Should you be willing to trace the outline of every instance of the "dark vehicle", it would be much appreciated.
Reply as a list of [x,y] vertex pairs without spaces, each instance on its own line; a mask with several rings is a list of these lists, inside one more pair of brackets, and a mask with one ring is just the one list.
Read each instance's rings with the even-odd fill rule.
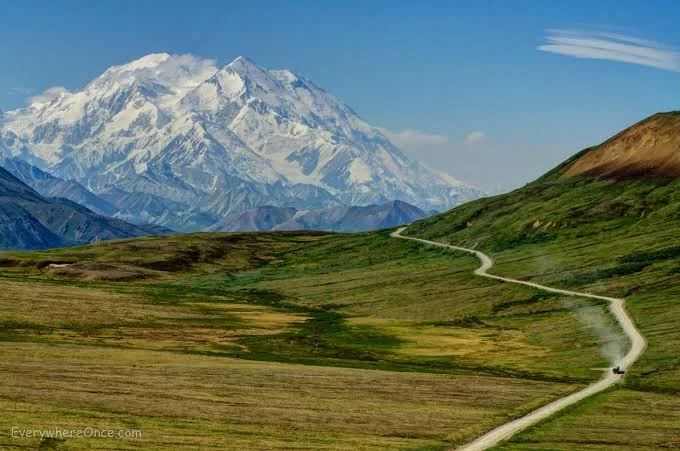
[[625,372],[625,371],[620,369],[620,366],[618,366],[612,369],[612,370],[614,374],[624,374]]

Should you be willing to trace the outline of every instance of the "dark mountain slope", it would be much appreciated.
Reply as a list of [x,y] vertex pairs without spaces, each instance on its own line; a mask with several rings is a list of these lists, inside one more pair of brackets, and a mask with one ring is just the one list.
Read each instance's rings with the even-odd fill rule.
[[10,201],[0,200],[0,249],[38,249],[56,247],[66,244],[65,241],[45,227],[29,212],[20,206]]
[[106,216],[112,216],[117,213],[119,209],[105,200],[91,192],[75,181],[57,178],[24,161],[16,158],[6,158],[0,157],[0,165],[9,172],[44,197],[56,197],[65,198],[84,206],[98,214]]
[[262,206],[242,213],[227,215],[224,219],[213,226],[210,230],[221,231],[263,231],[270,230],[277,226],[290,220],[296,213],[296,209],[284,207],[266,206]]
[[154,226],[136,226],[117,219],[108,218],[98,215],[84,207],[66,199],[58,198],[45,198],[29,187],[4,169],[0,168],[0,238],[0,249],[40,249],[58,246],[87,243],[101,240],[163,234],[169,230]]

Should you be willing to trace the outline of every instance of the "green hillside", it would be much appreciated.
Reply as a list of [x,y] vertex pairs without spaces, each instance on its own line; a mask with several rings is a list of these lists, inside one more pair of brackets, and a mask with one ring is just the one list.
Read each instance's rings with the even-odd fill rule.
[[650,177],[627,180],[607,180],[585,176],[563,177],[563,173],[578,159],[598,148],[593,148],[580,153],[545,176],[509,194],[474,201],[443,214],[412,224],[405,234],[480,249],[490,254],[496,262],[495,273],[521,278],[532,279],[554,286],[602,293],[629,298],[628,307],[649,341],[649,349],[627,379],[627,383],[660,391],[680,392],[680,359],[674,347],[680,342],[680,331],[674,331],[671,325],[680,322],[680,303],[676,301],[676,292],[680,282],[680,179]]
[[[680,179],[651,171],[635,177],[611,177],[588,174],[565,176],[571,167],[594,152],[602,151],[600,145],[580,153],[541,178],[508,194],[474,201],[443,214],[411,225],[406,231],[408,235],[480,249],[495,258],[493,273],[540,282],[548,285],[626,298],[628,309],[648,343],[648,349],[626,376],[623,390],[601,395],[563,415],[517,437],[502,449],[569,449],[587,444],[597,449],[635,444],[646,449],[679,446],[680,442],[668,439],[668,424],[679,420],[680,400],[680,294]],[[627,130],[625,138],[642,126],[663,121],[677,125],[678,112],[655,116]],[[640,146],[638,152],[653,154],[657,149]],[[618,144],[615,137],[602,145],[612,148]],[[680,149],[676,146],[670,161],[674,161]],[[680,132],[676,127],[673,139],[677,140]],[[659,139],[645,140],[653,145]],[[627,433],[621,434],[621,428],[629,428]]]

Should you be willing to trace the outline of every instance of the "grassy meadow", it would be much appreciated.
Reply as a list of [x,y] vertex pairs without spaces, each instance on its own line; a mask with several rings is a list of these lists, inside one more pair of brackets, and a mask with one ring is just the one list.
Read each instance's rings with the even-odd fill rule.
[[[0,254],[0,306],[4,314],[0,324],[2,432],[16,425],[34,428],[53,426],[139,427],[143,437],[128,440],[72,439],[41,444],[64,448],[144,448],[334,449],[446,449],[592,381],[608,363],[600,351],[603,338],[580,320],[577,312],[586,310],[607,320],[603,306],[590,301],[547,295],[527,287],[511,286],[471,275],[478,263],[470,256],[393,238],[386,231],[352,235],[307,233],[200,234],[97,243],[89,246],[28,253]],[[1,435],[0,447],[37,447],[37,439],[19,439]]]
[[552,418],[520,433],[507,442],[493,449],[498,450],[602,450],[625,449],[654,450],[678,449],[680,445],[680,397],[646,391],[623,389],[618,388],[599,394],[566,410]]
[[535,279],[543,283],[584,290],[595,293],[608,293],[627,298],[628,309],[648,343],[646,352],[627,374],[622,388],[597,396],[556,418],[517,436],[500,449],[629,449],[672,449],[680,447],[680,376],[680,332],[677,327],[680,322],[680,270],[675,253],[680,250],[676,224],[659,222],[625,233],[617,229],[604,236],[560,242],[537,249],[519,249],[499,253],[497,272]]
[[[63,444],[71,448],[132,449],[143,447],[158,449],[188,448],[193,449],[319,449],[442,448],[458,440],[570,390],[571,385],[495,377],[381,371],[332,367],[295,365],[127,348],[17,342],[4,345],[0,374],[4,382],[0,390],[1,427],[4,432],[17,425],[26,428],[42,428],[57,425],[63,428],[90,427],[140,430],[142,437],[117,440],[94,438],[68,440]],[[36,440],[11,438],[4,434],[0,438],[0,448],[20,447],[35,448]]]

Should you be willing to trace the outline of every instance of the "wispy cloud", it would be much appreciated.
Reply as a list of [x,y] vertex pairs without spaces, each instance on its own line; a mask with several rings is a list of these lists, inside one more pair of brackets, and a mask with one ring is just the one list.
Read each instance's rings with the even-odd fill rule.
[[487,134],[481,131],[473,131],[467,134],[465,139],[467,144],[477,144],[486,142],[488,139]]
[[579,58],[598,59],[616,61],[652,67],[676,72],[680,72],[680,51],[657,42],[619,34],[603,32],[565,29],[548,29],[546,33],[546,43],[537,47],[539,51],[554,53]]
[[442,153],[443,154],[450,154],[465,147],[465,145],[476,145],[486,143],[489,141],[488,135],[483,131],[475,130],[467,133],[464,137],[462,142],[460,138],[453,140],[446,135],[410,129],[406,129],[399,131],[383,128],[379,128],[382,133],[393,143],[398,147],[415,155],[432,154]]
[[448,136],[439,134],[420,131],[412,129],[407,129],[400,131],[396,131],[384,128],[380,128],[381,132],[396,145],[401,148],[409,150],[414,149],[420,149],[432,146],[439,146],[447,144],[449,140]]
[[29,105],[42,103],[46,103],[51,101],[60,95],[70,93],[66,88],[59,86],[55,86],[47,89],[43,92],[35,96],[28,98],[28,103]]

